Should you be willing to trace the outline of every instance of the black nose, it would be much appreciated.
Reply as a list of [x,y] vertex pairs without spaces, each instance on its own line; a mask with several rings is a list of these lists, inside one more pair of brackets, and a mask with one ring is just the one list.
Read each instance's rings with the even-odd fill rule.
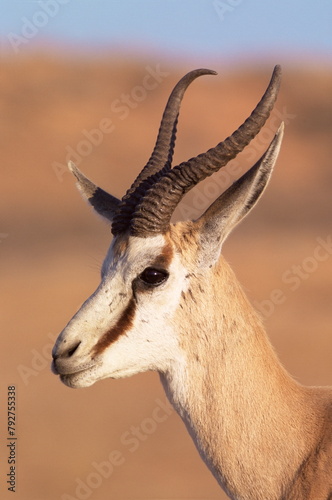
[[53,360],[55,361],[59,358],[64,358],[62,359],[69,358],[74,355],[78,348],[81,343],[81,341],[79,341],[74,344],[68,349],[67,350],[63,349],[54,349],[52,353]]
[[67,360],[72,357],[77,350],[82,341],[78,341],[73,344],[70,348],[64,348],[64,346],[55,346],[52,353],[53,361],[52,360],[51,370],[57,375],[62,373],[66,373],[68,369],[67,364]]
[[75,345],[71,346],[73,347],[67,351],[67,357],[71,357],[76,351],[81,343],[81,341],[78,341]]

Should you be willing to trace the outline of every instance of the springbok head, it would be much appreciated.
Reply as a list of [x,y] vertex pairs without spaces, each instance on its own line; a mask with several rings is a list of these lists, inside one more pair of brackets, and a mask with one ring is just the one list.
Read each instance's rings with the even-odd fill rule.
[[[223,307],[222,300],[216,301],[213,288],[217,271],[224,261],[220,255],[222,243],[232,229],[254,205],[265,187],[278,154],[282,137],[282,125],[265,153],[252,168],[216,199],[199,219],[171,224],[171,216],[182,197],[202,180],[224,166],[246,147],[259,132],[268,118],[276,99],[281,77],[280,67],[276,66],[266,91],[257,106],[243,124],[230,136],[209,151],[171,168],[178,116],[182,98],[187,87],[196,77],[217,73],[206,69],[199,69],[186,74],[174,88],[166,105],[154,150],[148,162],[122,199],[117,199],[92,183],[71,162],[70,169],[77,179],[79,189],[96,211],[111,222],[113,239],[101,269],[101,282],[96,291],[89,297],[60,334],[53,350],[53,370],[66,385],[74,388],[85,387],[107,377],[118,378],[149,370],[155,370],[164,373],[172,369],[176,363],[182,363],[185,357],[180,334],[191,336],[191,330],[199,328],[200,321],[206,312],[207,301],[218,302],[218,308]],[[194,288],[199,296],[194,297],[195,307],[188,308],[186,298]]]

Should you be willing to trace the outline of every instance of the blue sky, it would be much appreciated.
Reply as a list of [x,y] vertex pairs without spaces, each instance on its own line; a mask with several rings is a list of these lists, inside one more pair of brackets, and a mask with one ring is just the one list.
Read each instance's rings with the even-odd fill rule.
[[331,60],[332,52],[332,4],[331,0],[190,0],[45,0],[36,1],[1,0],[0,24],[1,46],[3,52],[16,53],[49,44],[61,51],[67,48],[100,52],[105,49],[117,52],[152,53],[180,59],[205,60],[225,59],[243,60],[281,54],[288,58],[318,59]]

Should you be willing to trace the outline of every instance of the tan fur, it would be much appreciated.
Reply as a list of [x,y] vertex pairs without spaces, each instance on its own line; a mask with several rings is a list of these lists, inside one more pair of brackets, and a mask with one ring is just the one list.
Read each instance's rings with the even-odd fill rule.
[[305,388],[293,380],[279,362],[265,333],[259,318],[248,302],[232,271],[221,256],[216,266],[197,271],[197,261],[199,252],[198,235],[194,232],[190,223],[183,223],[170,231],[174,245],[183,255],[184,264],[191,272],[190,282],[187,292],[182,294],[181,303],[174,321],[178,328],[181,346],[187,357],[187,369],[182,381],[185,399],[177,387],[176,374],[169,373],[162,376],[163,384],[173,403],[184,420],[199,450],[216,478],[232,498],[247,500],[326,500],[332,497],[332,389]]

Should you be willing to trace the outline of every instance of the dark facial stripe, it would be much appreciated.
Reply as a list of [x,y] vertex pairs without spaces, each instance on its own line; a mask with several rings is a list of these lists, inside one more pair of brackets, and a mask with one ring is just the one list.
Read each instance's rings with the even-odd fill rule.
[[[93,356],[96,356],[102,353],[106,348],[117,340],[120,336],[124,334],[132,327],[136,309],[136,302],[133,295],[116,324],[105,333],[104,333],[95,346],[93,350]],[[151,265],[153,267],[167,269],[173,257],[173,249],[169,241],[167,242],[162,250],[160,255],[155,259]],[[120,239],[119,242],[116,246],[116,250],[124,251],[124,246]]]
[[100,354],[110,345],[114,342],[122,335],[126,333],[130,329],[133,324],[134,316],[135,316],[136,304],[133,296],[130,301],[119,319],[116,324],[105,333],[99,340],[93,350],[93,356],[96,356]]

